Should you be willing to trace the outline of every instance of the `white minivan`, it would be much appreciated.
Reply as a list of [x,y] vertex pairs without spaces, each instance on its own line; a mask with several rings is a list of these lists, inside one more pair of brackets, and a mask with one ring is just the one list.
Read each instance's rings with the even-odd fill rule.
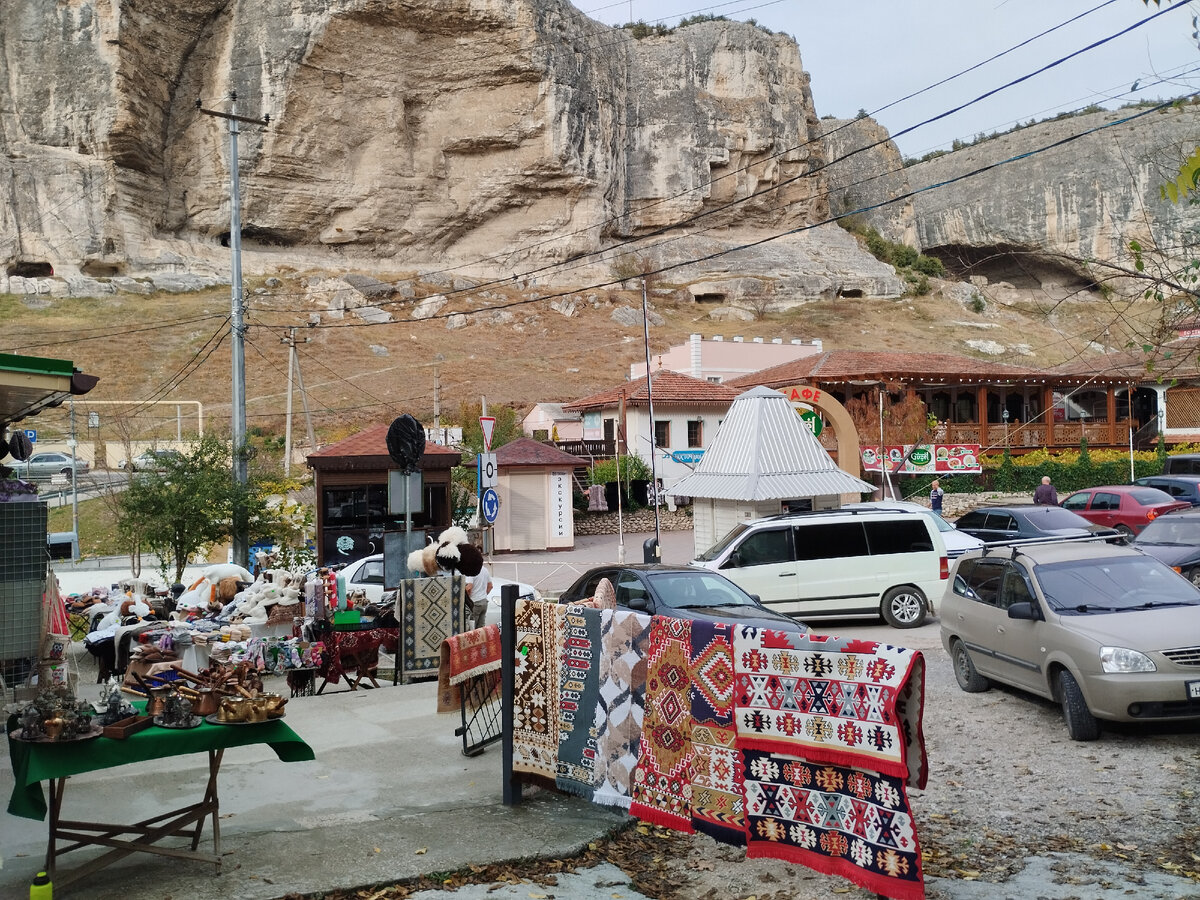
[[785,514],[741,523],[691,564],[717,570],[772,609],[804,621],[815,618],[881,617],[895,628],[910,628],[922,625],[932,610],[933,599],[942,595],[949,576],[949,562],[943,540],[930,516],[911,511],[861,508]]

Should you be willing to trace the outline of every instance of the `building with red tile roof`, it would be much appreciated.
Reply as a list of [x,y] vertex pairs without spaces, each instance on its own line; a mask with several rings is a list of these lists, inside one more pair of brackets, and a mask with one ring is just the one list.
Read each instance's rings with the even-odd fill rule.
[[[383,536],[387,531],[404,531],[404,515],[388,513],[388,472],[397,469],[387,450],[386,437],[389,425],[381,424],[366,429],[342,440],[321,448],[307,456],[308,465],[314,470],[316,498],[317,555],[319,565],[340,565],[383,550]],[[462,464],[462,452],[427,441],[421,459],[422,509],[411,514],[412,529],[437,534],[452,523],[451,468]]]

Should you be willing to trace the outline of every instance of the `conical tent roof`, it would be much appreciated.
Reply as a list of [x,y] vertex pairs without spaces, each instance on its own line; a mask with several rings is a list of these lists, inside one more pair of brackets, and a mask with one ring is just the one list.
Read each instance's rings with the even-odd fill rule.
[[785,395],[769,388],[755,387],[737,397],[693,473],[670,487],[672,494],[695,497],[751,501],[783,499],[873,491],[872,485],[841,470],[798,415]]

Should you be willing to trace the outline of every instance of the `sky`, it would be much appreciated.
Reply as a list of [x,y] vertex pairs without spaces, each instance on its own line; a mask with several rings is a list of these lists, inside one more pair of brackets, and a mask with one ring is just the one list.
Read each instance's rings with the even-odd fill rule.
[[[1138,100],[1168,99],[1200,90],[1200,56],[1192,17],[1200,14],[1200,3],[1144,3],[1140,0],[850,0],[737,0],[706,4],[701,0],[574,0],[577,7],[591,17],[614,26],[635,20],[675,26],[681,17],[706,13],[758,24],[796,38],[804,68],[809,72],[817,115],[850,118],[865,109],[886,127],[905,157],[915,157],[1012,126],[1096,104],[1111,108]],[[1145,20],[1161,10],[1168,11],[1132,31],[928,125],[916,126]],[[945,84],[936,84],[1061,24],[1057,30]],[[919,96],[896,103],[911,93],[923,91]]]

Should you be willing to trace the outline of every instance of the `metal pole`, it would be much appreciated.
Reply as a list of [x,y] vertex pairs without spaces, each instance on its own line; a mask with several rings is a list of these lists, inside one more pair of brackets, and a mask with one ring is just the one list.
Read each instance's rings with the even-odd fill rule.
[[651,489],[654,493],[653,497],[648,497],[653,507],[655,527],[655,558],[661,560],[661,534],[660,519],[657,498],[657,480],[656,471],[657,449],[655,438],[655,427],[652,388],[650,347],[649,343],[647,289],[645,279],[642,279],[642,305],[648,405],[650,423]]
[[[240,190],[238,148],[239,123],[237,118],[229,118],[230,183],[231,211],[230,244],[232,261],[231,288],[232,384],[232,419],[233,475],[236,485],[247,484],[245,377],[241,245]],[[243,515],[235,515],[232,538],[234,563],[241,564],[248,560],[249,540]],[[236,91],[231,93],[232,113],[236,116]]]
[[70,445],[72,460],[72,527],[75,538],[72,543],[72,562],[79,562],[79,556],[78,548],[79,540],[78,499],[77,471],[75,403],[72,397],[70,404]]
[[290,336],[280,339],[289,346],[286,400],[285,447],[284,473],[286,477],[290,475],[290,467],[292,452],[293,373],[295,368],[295,330],[294,326],[290,330]]
[[1132,425],[1128,426],[1129,448],[1130,472],[1130,482],[1132,483],[1135,479],[1134,436],[1134,431]]
[[[316,446],[312,422],[305,387],[303,381],[302,372],[297,355],[296,360],[295,370],[297,382],[301,396],[303,410],[305,415],[307,440],[310,450],[315,450]],[[310,339],[306,338],[304,343],[307,343]]]

